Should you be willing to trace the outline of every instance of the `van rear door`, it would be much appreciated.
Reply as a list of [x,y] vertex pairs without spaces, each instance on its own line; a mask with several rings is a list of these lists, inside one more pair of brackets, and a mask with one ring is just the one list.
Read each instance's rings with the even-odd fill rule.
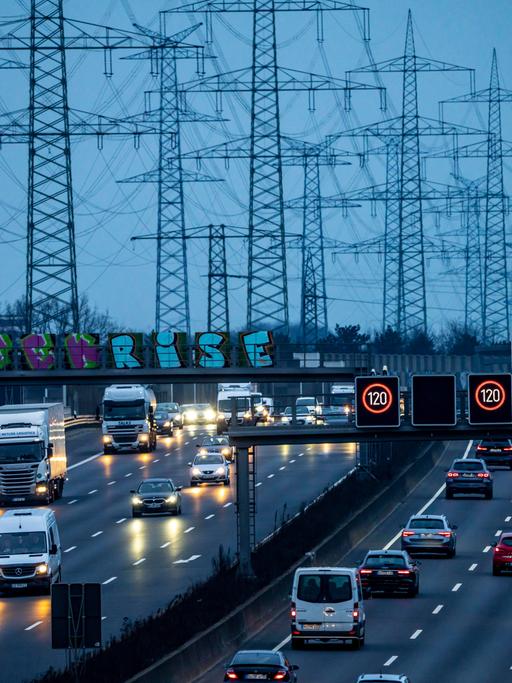
[[305,572],[299,574],[297,585],[296,600],[297,622],[306,630],[325,632],[332,631],[350,631],[353,626],[353,604],[357,597],[354,593],[353,577],[350,573],[344,572],[337,573]]

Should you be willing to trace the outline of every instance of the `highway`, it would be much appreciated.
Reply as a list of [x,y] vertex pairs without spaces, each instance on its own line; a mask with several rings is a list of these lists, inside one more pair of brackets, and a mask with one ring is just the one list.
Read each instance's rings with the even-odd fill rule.
[[[366,537],[354,551],[339,561],[346,566],[355,566],[369,548],[399,547],[399,526],[416,512],[443,513],[457,526],[457,556],[453,559],[422,558],[420,593],[417,598],[391,597],[375,597],[365,601],[367,617],[366,645],[359,653],[338,645],[309,646],[303,651],[292,651],[289,642],[289,619],[283,614],[242,648],[264,648],[283,649],[291,662],[299,665],[298,680],[302,683],[355,683],[361,673],[407,674],[412,683],[446,683],[483,683],[512,680],[512,651],[510,647],[512,628],[512,576],[492,577],[492,544],[503,529],[512,529],[512,471],[495,471],[494,499],[470,498],[445,500],[443,491],[444,471],[454,457],[473,452],[467,443],[450,443],[442,461],[398,508]],[[223,680],[223,667],[217,667],[201,679],[201,683],[217,683]]]
[[[128,453],[104,456],[101,451],[100,430],[82,429],[68,432],[69,478],[62,498],[52,506],[57,516],[63,547],[63,582],[102,582],[103,586],[104,642],[110,635],[118,633],[125,620],[147,615],[166,604],[172,597],[211,572],[212,560],[221,545],[236,551],[236,520],[234,512],[234,475],[230,487],[217,486],[189,488],[189,462],[205,429],[186,428],[171,439],[159,439],[157,451],[147,454]],[[285,504],[288,515],[295,513],[304,501],[309,501],[349,471],[355,465],[355,445],[261,447],[257,454],[257,539],[262,538],[274,529],[275,520],[280,521]],[[46,670],[51,665],[59,667],[64,664],[64,652],[51,651],[50,624],[50,600],[49,596],[18,595],[0,597],[0,649],[2,656],[0,683],[18,683]],[[130,489],[135,488],[141,479],[150,476],[170,476],[176,484],[183,484],[183,513],[181,517],[160,516],[131,519]]]

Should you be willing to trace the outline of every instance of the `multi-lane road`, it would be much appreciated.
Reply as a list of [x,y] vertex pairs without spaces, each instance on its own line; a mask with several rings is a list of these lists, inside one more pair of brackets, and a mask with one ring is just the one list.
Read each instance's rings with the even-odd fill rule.
[[[63,580],[67,582],[101,582],[103,586],[104,639],[119,632],[124,620],[147,615],[168,602],[172,597],[211,572],[212,560],[221,545],[236,551],[236,523],[234,509],[234,485],[189,488],[189,463],[196,451],[196,444],[206,430],[187,428],[172,439],[160,439],[156,452],[148,454],[101,455],[100,430],[84,429],[68,433],[69,479],[66,484],[64,497],[53,505],[58,521],[63,546]],[[266,536],[282,518],[283,508],[290,515],[355,466],[355,445],[346,444],[333,446],[287,446],[259,448],[257,456],[257,539]],[[51,651],[49,596],[16,596],[0,597],[0,651],[2,655],[0,683],[17,683],[44,671],[50,665],[64,665],[64,653]],[[176,484],[183,484],[183,514],[178,517],[157,516],[132,519],[130,492],[141,479],[150,476],[170,476]]]
[[[399,547],[399,528],[414,512],[443,513],[457,526],[457,556],[453,559],[421,559],[421,589],[417,598],[375,597],[366,601],[367,631],[365,647],[359,652],[337,646],[310,646],[302,652],[290,650],[288,615],[282,614],[255,638],[245,644],[244,648],[268,648],[283,649],[292,662],[299,665],[298,675],[300,683],[355,683],[361,673],[407,673],[412,683],[487,683],[512,680],[512,650],[509,643],[512,630],[512,577],[492,575],[492,544],[503,530],[512,528],[512,471],[495,471],[494,500],[488,501],[480,498],[445,500],[443,491],[444,469],[454,457],[474,453],[467,443],[448,444],[442,461],[398,508],[384,520],[347,556],[339,559],[341,564],[354,567],[369,548]],[[223,680],[223,667],[217,667],[201,679],[201,683],[217,683]]]

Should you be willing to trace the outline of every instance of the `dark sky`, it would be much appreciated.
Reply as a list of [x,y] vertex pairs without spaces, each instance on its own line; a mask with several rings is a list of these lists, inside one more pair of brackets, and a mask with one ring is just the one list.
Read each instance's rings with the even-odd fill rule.
[[[154,319],[155,269],[155,245],[150,241],[130,243],[132,235],[156,232],[156,188],[152,185],[126,185],[117,181],[155,167],[157,140],[149,136],[137,151],[130,141],[108,140],[100,152],[92,139],[72,142],[79,287],[100,309],[107,309],[120,324],[133,329],[150,330]],[[510,39],[512,24],[509,0],[369,0],[373,54],[378,62],[402,54],[408,7],[413,13],[417,54],[475,68],[478,88],[487,87],[492,49],[497,48],[502,85],[506,87],[512,62]],[[315,13],[283,13],[278,21],[279,64],[342,78],[347,70],[367,63],[359,31],[352,12],[332,12],[325,18],[325,42],[320,46],[315,39]],[[74,54],[68,56],[69,98],[71,107],[113,115],[135,114],[143,109],[144,91],[157,87],[145,61],[114,61],[114,77],[105,79],[101,54]],[[381,113],[376,93],[354,95],[351,114],[342,111],[334,94],[319,95],[314,113],[309,111],[306,95],[284,93],[281,98],[281,132],[316,143],[326,135],[396,114],[401,106],[401,76],[394,74],[382,76],[389,89],[389,111]],[[5,144],[0,151],[0,224],[2,244],[1,302],[13,301],[24,292],[26,215],[26,146]],[[381,326],[382,263],[377,256],[334,256],[326,252],[330,324],[356,322],[366,329]],[[186,184],[186,220],[189,227],[215,222],[247,226],[248,168],[246,161],[234,161],[226,168],[224,162],[205,162],[200,170],[225,179],[224,183]],[[142,0],[64,0],[66,16],[130,29],[131,19],[150,27],[158,27],[158,10],[176,7],[179,3]],[[462,318],[464,277],[457,259],[447,263],[436,259],[427,263],[429,319],[437,332],[451,319]],[[213,50],[218,59],[207,65],[207,74],[250,66],[250,14],[220,16],[215,22]],[[229,134],[242,135],[249,133],[248,98],[226,94],[224,116],[229,121],[210,124],[183,124],[183,150],[187,151],[225,140]],[[381,208],[373,218],[367,208],[353,209],[347,219],[331,208],[323,213],[326,236],[350,243],[383,234],[383,216]],[[420,75],[420,110],[425,116],[437,117],[437,101],[468,92],[468,79],[460,74]],[[192,330],[204,330],[206,318],[207,243],[196,240],[190,242]],[[377,156],[366,173],[356,165],[324,170],[322,176],[323,195],[383,181],[383,159]],[[0,71],[0,110],[4,112],[27,107],[28,98],[27,72]],[[291,322],[299,321],[299,251],[288,251]],[[446,108],[445,118],[479,128],[485,125],[486,111],[458,105]],[[463,244],[458,218],[443,219],[437,229],[430,213],[425,216],[425,233],[436,241],[444,233]],[[233,278],[230,301],[233,325],[243,327],[245,318],[245,283]],[[247,245],[238,240],[229,240],[229,268],[233,274],[246,274]],[[286,199],[302,195],[302,174],[300,168],[286,168],[284,181]],[[428,162],[428,177],[439,182],[452,182],[449,162]],[[25,16],[27,0],[3,0],[2,13],[4,18]],[[199,111],[213,113],[213,103],[207,95],[190,96],[190,104]],[[193,16],[175,15],[169,19],[168,32],[178,31],[194,22]],[[286,230],[293,233],[301,230],[301,213],[286,211]],[[470,162],[461,169],[468,178],[478,178],[485,170],[481,162]],[[509,105],[503,105],[504,138],[512,135]],[[184,81],[195,76],[192,64],[181,63],[180,78]],[[424,140],[424,154],[443,145],[440,139]],[[199,28],[193,39],[200,41],[205,35]],[[511,164],[506,160],[506,185]],[[342,147],[354,150],[348,141]]]

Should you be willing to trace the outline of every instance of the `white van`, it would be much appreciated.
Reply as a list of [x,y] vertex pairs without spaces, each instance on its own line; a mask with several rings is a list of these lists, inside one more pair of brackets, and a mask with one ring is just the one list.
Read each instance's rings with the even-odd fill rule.
[[56,519],[53,511],[45,509],[13,509],[5,512],[0,519],[0,592],[10,591],[15,592],[33,588],[40,589],[49,595],[52,583],[61,581],[61,544]]
[[307,640],[329,641],[334,640],[350,640],[354,649],[359,649],[365,642],[365,615],[361,584],[357,571],[352,568],[334,567],[298,568],[294,577],[291,598],[291,641],[293,649],[301,649]]
[[320,404],[316,397],[312,396],[301,396],[296,399],[296,407],[302,406],[303,407],[307,407],[311,414],[319,414],[323,411]]

